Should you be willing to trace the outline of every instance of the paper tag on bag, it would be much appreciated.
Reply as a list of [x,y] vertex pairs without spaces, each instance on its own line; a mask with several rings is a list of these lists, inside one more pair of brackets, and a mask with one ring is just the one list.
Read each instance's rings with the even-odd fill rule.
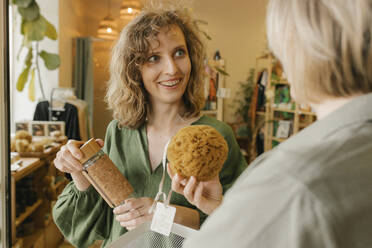
[[173,224],[176,211],[176,208],[171,206],[166,206],[162,203],[161,202],[157,202],[155,212],[152,221],[151,226],[151,230],[157,232],[166,236],[170,236],[171,229]]

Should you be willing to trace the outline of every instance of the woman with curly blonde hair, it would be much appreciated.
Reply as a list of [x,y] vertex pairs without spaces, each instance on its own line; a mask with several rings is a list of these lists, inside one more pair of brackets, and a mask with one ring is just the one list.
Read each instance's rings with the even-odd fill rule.
[[114,118],[118,120],[120,125],[132,128],[137,128],[145,122],[148,113],[151,109],[148,93],[141,81],[142,78],[140,68],[146,61],[151,48],[150,42],[163,27],[170,28],[170,23],[179,27],[184,35],[190,61],[192,67],[190,73],[189,80],[183,98],[185,108],[181,116],[187,118],[198,116],[201,110],[204,106],[203,73],[203,61],[205,57],[205,52],[204,47],[194,23],[185,10],[182,11],[170,12],[162,14],[155,12],[149,14],[130,23],[124,30],[112,52],[111,65],[110,69],[111,75],[109,86],[106,98],[110,108],[114,113]]
[[[78,148],[82,143],[72,140],[58,152],[54,165],[61,171],[71,173],[73,180],[64,190],[54,207],[53,216],[57,225],[68,240],[78,247],[85,247],[98,239],[103,239],[105,247],[127,231],[135,228],[144,222],[153,219],[149,210],[154,201],[163,172],[161,161],[165,144],[178,130],[189,125],[210,125],[219,131],[227,141],[229,148],[229,155],[217,180],[221,181],[219,190],[225,192],[245,168],[246,163],[232,132],[228,125],[200,113],[204,103],[203,90],[203,74],[204,46],[200,39],[198,30],[188,13],[182,9],[169,10],[163,9],[146,9],[124,28],[112,52],[109,86],[106,97],[109,107],[113,110],[114,120],[108,126],[105,142],[98,140],[103,149],[136,190],[132,198],[127,199],[124,204],[112,210],[82,175],[82,166],[77,160],[81,154]],[[173,194],[170,203],[176,207],[175,222],[198,229],[207,216],[202,210],[190,203],[181,194]],[[164,192],[170,191],[171,180],[167,175],[164,182]]]

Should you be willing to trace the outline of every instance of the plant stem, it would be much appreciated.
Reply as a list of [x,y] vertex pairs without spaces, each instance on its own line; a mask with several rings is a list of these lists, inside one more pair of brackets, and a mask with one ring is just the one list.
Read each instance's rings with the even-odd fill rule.
[[39,54],[38,50],[38,46],[39,42],[36,42],[36,47],[35,45],[36,53],[36,61],[35,66],[38,73],[39,82],[40,90],[41,88],[42,98],[45,99],[46,99],[42,84],[40,72],[38,61],[39,56],[37,55]]

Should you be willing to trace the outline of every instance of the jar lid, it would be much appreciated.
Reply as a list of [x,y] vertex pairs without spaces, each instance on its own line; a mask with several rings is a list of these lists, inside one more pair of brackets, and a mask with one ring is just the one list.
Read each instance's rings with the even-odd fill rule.
[[83,153],[83,157],[80,159],[79,160],[82,164],[84,163],[91,158],[101,150],[101,148],[97,142],[96,142],[95,138],[92,138],[89,140],[80,147],[81,152]]

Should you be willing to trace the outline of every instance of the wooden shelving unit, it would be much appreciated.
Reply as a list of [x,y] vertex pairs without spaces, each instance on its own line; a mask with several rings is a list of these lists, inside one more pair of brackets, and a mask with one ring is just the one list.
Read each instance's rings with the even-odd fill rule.
[[29,216],[42,204],[42,200],[40,199],[38,199],[36,203],[35,202],[32,206],[26,207],[26,208],[25,212],[21,214],[18,218],[16,218],[15,222],[15,226],[17,227]]
[[[201,113],[205,115],[209,115],[212,116],[221,121],[223,121],[223,116],[224,112],[223,107],[224,109],[224,100],[222,97],[218,97],[217,95],[217,108],[213,110],[202,110]],[[221,68],[225,70],[225,61],[222,59],[218,60],[209,60],[209,64],[213,64],[217,65]],[[225,85],[225,76],[224,76],[220,73],[219,72],[219,77],[218,88],[223,88]]]
[[279,143],[283,142],[288,138],[279,138],[275,136],[274,129],[274,123],[283,119],[277,115],[280,113],[287,113],[287,115],[291,115],[290,121],[292,122],[291,134],[289,136],[294,134],[298,132],[302,129],[314,122],[316,117],[314,113],[305,109],[301,109],[299,105],[295,103],[291,102],[287,103],[290,108],[286,108],[279,106],[275,102],[275,96],[277,87],[290,87],[290,85],[285,78],[279,76],[273,79],[273,66],[275,62],[276,64],[275,58],[270,54],[268,53],[256,58],[256,72],[257,74],[258,65],[259,61],[265,60],[267,66],[266,69],[268,73],[268,78],[265,90],[266,103],[265,104],[265,112],[256,112],[255,115],[258,116],[264,116],[265,120],[264,131],[264,151],[270,151],[273,147],[273,143]]
[[[12,200],[11,204],[12,232],[12,248],[30,248],[28,247],[40,248],[55,247],[62,239],[62,235],[61,235],[53,222],[47,223],[44,219],[46,214],[50,214],[51,206],[50,200],[46,198],[42,190],[44,186],[41,182],[45,176],[54,174],[56,170],[53,165],[53,161],[58,150],[58,149],[38,157],[21,157],[18,161],[20,166],[16,171],[12,171],[11,176],[11,188]],[[35,184],[35,190],[38,198],[34,204],[26,207],[24,211],[16,218],[16,189],[17,185],[22,179],[31,174],[33,174],[33,180]],[[24,224],[25,220],[31,216],[34,220],[35,231],[30,235],[21,237],[17,237],[17,228]],[[62,187],[67,184],[67,179],[58,181],[55,185],[50,185],[50,187],[59,192],[63,189]],[[56,234],[49,234],[49,239],[47,234],[52,228]]]
[[18,181],[44,165],[44,161],[40,160],[40,158],[20,158],[21,164],[20,168],[16,171],[12,172],[12,176],[16,182],[17,181]]
[[38,247],[44,246],[43,238],[44,232],[45,231],[41,228],[38,228],[33,234],[26,236],[22,238],[23,240],[23,248]]

